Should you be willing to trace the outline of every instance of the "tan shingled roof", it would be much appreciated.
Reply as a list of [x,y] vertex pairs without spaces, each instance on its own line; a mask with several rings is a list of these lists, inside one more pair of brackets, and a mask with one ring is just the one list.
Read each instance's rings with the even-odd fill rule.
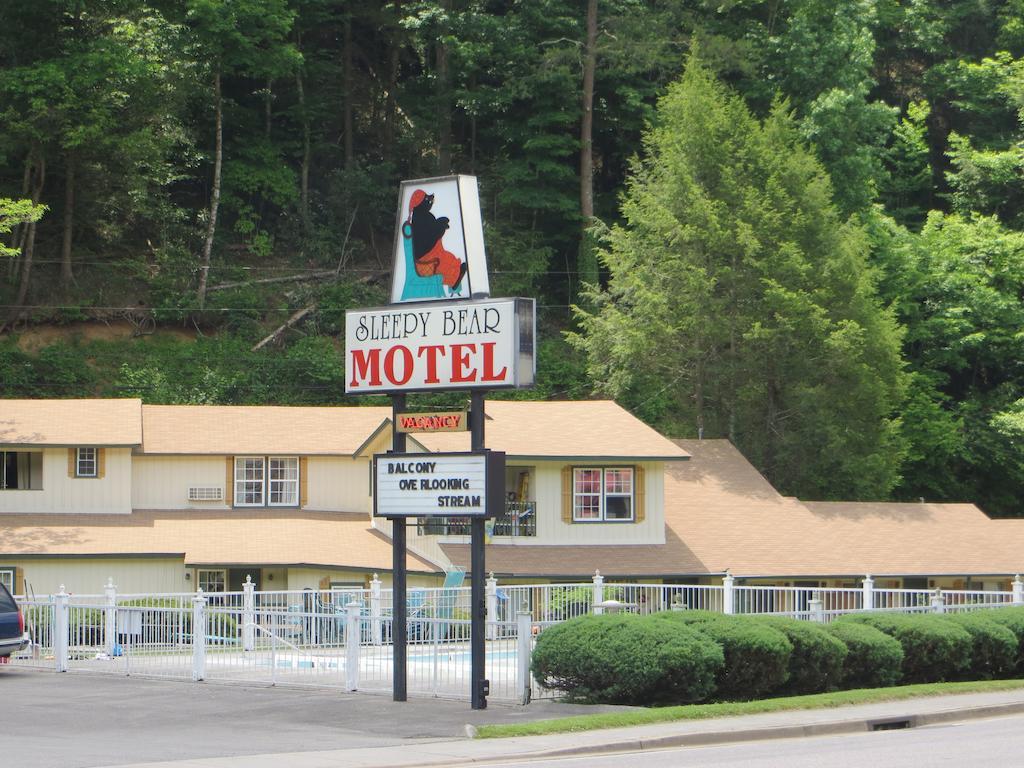
[[973,504],[865,502],[802,502],[780,496],[727,440],[677,441],[694,456],[690,462],[670,466],[666,473],[666,525],[683,539],[707,572],[720,573],[728,569],[735,575],[822,576],[829,575],[1000,574],[1015,573],[1024,567],[1024,521],[993,521]]
[[388,407],[345,407],[219,406],[143,405],[142,410],[144,443],[143,452],[149,454],[213,454],[278,453],[312,455],[352,455],[392,412]]
[[[1024,520],[991,520],[973,504],[934,504],[875,502],[804,502],[781,496],[727,440],[677,441],[692,457],[690,461],[666,465],[666,544],[661,546],[597,546],[489,545],[486,551],[487,569],[503,575],[586,578],[597,569],[607,576],[637,576],[721,574],[729,570],[737,577],[804,577],[884,575],[1000,575],[1024,571]],[[441,547],[456,564],[468,566],[469,546],[462,544],[446,544]]]
[[[686,452],[612,401],[509,401],[491,400],[486,403],[485,443],[487,447],[506,452],[509,456],[545,458],[621,458],[680,460],[688,458]],[[413,434],[412,438],[432,451],[466,451],[470,445],[468,433],[438,433],[434,434]]]
[[49,399],[45,400],[3,399],[0,403],[0,444],[51,446],[97,445],[106,446],[134,446],[142,443],[141,426],[141,399]]
[[[68,556],[182,554],[187,565],[312,565],[390,571],[392,563],[391,540],[371,527],[366,515],[288,510],[249,509],[236,511],[192,510],[136,511],[128,515],[0,515],[0,559],[30,555],[64,555]],[[409,571],[437,573],[438,569],[425,560],[410,554],[406,560]]]
[[[511,576],[577,579],[592,576],[597,569],[606,577],[624,578],[628,577],[645,578],[704,573],[703,567],[673,531],[666,531],[666,545],[488,545],[485,549],[486,570],[500,576]],[[441,548],[453,563],[470,571],[470,547],[466,544],[442,544]]]

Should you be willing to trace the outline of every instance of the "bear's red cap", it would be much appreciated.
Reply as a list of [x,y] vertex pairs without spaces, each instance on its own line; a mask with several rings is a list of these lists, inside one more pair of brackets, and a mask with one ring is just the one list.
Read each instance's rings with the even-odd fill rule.
[[422,203],[426,196],[426,192],[420,189],[416,189],[413,193],[410,200],[409,210],[410,214],[418,205]]

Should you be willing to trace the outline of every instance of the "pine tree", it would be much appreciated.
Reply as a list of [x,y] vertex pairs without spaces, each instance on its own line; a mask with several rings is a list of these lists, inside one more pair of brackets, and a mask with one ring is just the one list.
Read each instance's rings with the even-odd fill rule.
[[635,164],[623,203],[624,224],[608,231],[601,257],[611,276],[607,290],[591,290],[592,311],[576,309],[582,330],[570,339],[588,354],[590,376],[605,393],[621,398],[644,418],[675,434],[729,437],[781,490],[810,498],[883,498],[897,481],[901,447],[895,412],[904,382],[899,355],[900,331],[891,314],[879,306],[867,261],[868,239],[858,222],[842,220],[834,208],[829,177],[800,139],[798,127],[784,104],[776,104],[763,124],[752,116],[740,98],[714,79],[694,57],[659,104],[657,122],[644,139],[645,158]]

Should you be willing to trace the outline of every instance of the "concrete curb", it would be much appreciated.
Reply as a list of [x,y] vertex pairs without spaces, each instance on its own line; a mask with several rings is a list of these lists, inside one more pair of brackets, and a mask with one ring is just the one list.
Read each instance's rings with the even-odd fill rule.
[[1000,705],[963,710],[952,710],[933,713],[871,719],[862,718],[804,725],[779,726],[685,734],[675,734],[662,737],[619,741],[596,745],[585,745],[546,751],[542,754],[552,757],[617,752],[640,751],[685,746],[699,746],[767,740],[835,735],[901,728],[907,728],[1014,714],[1024,713],[1024,702],[1012,705]]
[[[918,727],[1024,713],[1024,701],[1010,703],[938,710],[930,712],[871,718],[863,717],[800,725],[775,726],[665,735],[658,737],[623,739],[596,744],[518,752],[515,758],[550,758],[644,751],[687,746],[705,746],[766,740],[800,738]],[[423,762],[417,765],[450,765],[480,764],[509,761],[509,755],[495,753],[470,757]],[[378,768],[404,768],[401,763]]]

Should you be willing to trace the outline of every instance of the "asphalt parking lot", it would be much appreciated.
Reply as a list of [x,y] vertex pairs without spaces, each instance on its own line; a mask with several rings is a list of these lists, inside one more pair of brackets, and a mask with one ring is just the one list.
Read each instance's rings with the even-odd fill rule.
[[526,707],[496,705],[474,712],[467,702],[425,698],[396,703],[387,695],[342,692],[337,690],[260,687],[169,681],[77,673],[63,673],[0,667],[0,765],[22,768],[94,768],[135,763],[290,752],[395,746],[464,736],[466,724],[513,722],[616,709],[536,702]]

